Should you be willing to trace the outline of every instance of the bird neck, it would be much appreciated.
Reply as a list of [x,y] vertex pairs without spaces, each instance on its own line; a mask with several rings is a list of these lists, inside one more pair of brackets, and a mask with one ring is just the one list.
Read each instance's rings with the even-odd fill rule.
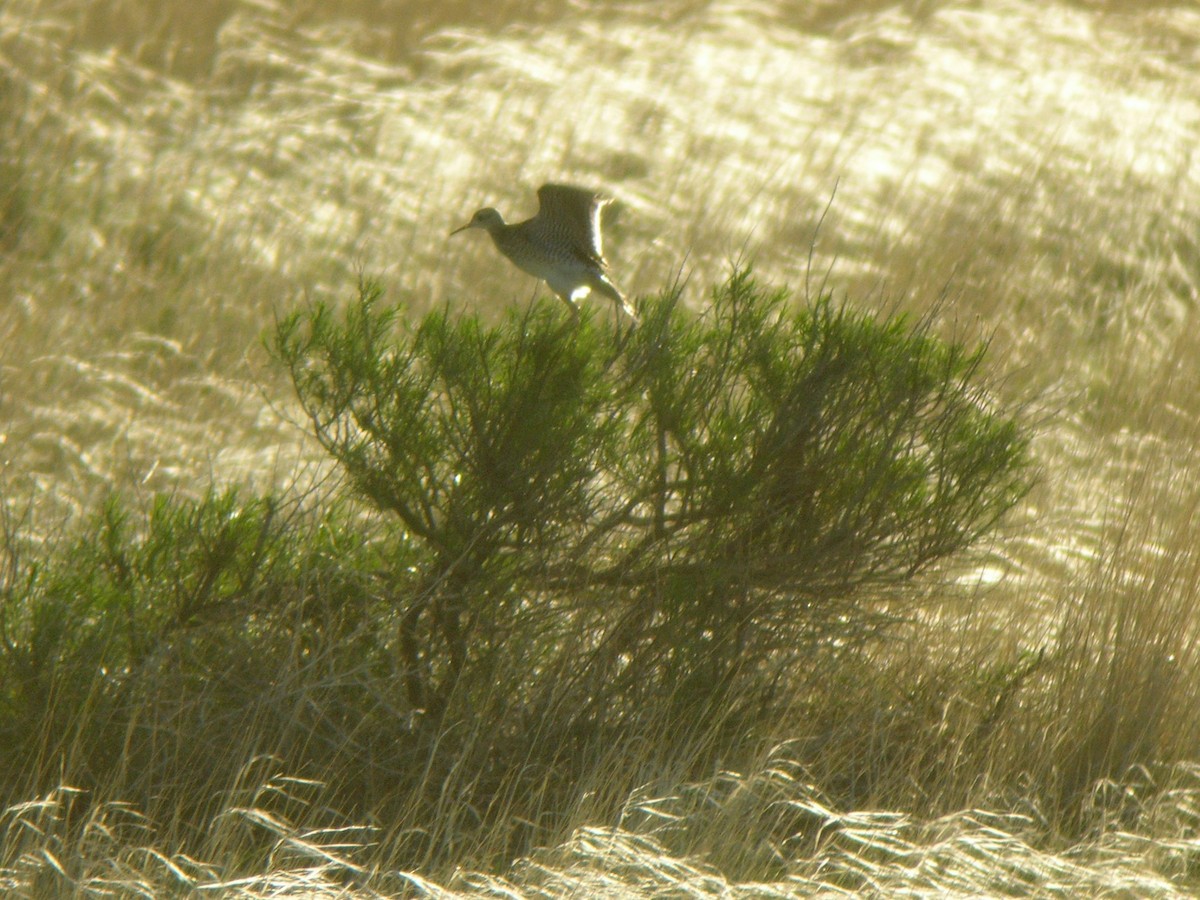
[[501,221],[489,222],[485,227],[488,233],[497,247],[502,247],[511,242],[512,232],[513,226]]

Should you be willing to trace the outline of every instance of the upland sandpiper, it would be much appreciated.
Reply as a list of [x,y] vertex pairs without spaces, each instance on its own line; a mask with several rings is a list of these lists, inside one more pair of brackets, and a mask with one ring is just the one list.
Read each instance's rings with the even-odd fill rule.
[[594,290],[612,299],[636,322],[638,316],[609,276],[602,245],[601,216],[603,209],[612,201],[586,189],[556,184],[545,184],[538,189],[539,211],[534,217],[518,223],[506,224],[501,214],[493,208],[479,208],[468,224],[452,231],[451,235],[473,227],[487,230],[498,250],[519,268],[545,282],[578,315],[576,300]]

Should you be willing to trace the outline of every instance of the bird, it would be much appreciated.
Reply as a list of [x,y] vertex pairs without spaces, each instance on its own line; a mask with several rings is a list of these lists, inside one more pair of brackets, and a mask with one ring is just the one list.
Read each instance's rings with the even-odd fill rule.
[[452,236],[468,229],[477,228],[487,231],[498,250],[520,269],[547,283],[554,293],[566,303],[577,318],[578,312],[577,299],[594,291],[611,299],[636,323],[638,318],[633,308],[610,278],[602,247],[601,213],[613,201],[587,189],[566,185],[546,183],[537,190],[539,209],[537,215],[522,222],[507,224],[497,209],[486,207],[478,210],[467,224],[450,232]]

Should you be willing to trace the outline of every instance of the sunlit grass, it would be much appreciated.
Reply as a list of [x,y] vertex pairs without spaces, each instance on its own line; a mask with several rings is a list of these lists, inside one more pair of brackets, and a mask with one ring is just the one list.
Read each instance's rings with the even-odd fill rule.
[[[975,808],[924,821],[894,810],[847,811],[831,801],[787,760],[786,747],[781,760],[767,756],[761,769],[745,773],[725,771],[706,781],[680,785],[672,795],[630,795],[618,823],[581,825],[559,844],[535,851],[504,875],[463,869],[437,881],[418,872],[371,864],[378,828],[347,823],[335,814],[304,816],[318,783],[275,775],[247,785],[246,796],[211,822],[205,847],[212,857],[174,851],[158,823],[117,802],[82,809],[82,792],[65,787],[0,813],[8,856],[0,861],[0,887],[16,896],[102,895],[113,891],[135,896],[184,896],[197,891],[230,898],[411,896],[440,898],[505,896],[574,897],[628,897],[675,892],[696,897],[780,898],[823,894],[935,897],[1030,896],[1092,896],[1117,892],[1130,896],[1185,897],[1200,858],[1192,836],[1200,793],[1193,766],[1151,773],[1127,785],[1098,785],[1092,836],[1066,848],[1046,844],[1039,809],[1000,813]],[[259,872],[230,865],[237,858],[265,860]],[[1115,792],[1120,792],[1120,818],[1106,816]],[[261,759],[247,773],[260,775],[271,763]]]
[[[691,884],[710,892],[784,872],[764,893],[813,890],[818,882],[861,890],[972,894],[1024,883],[1088,894],[1102,886],[1165,895],[1196,878],[1188,835],[1196,796],[1185,760],[1197,758],[1197,506],[1200,337],[1194,327],[1200,260],[1195,152],[1199,89],[1189,55],[1200,27],[1187,9],[1139,4],[926,3],[918,16],[870,4],[748,5],[673,4],[617,17],[523,12],[525,4],[477,4],[446,24],[417,17],[425,5],[362,3],[343,17],[252,3],[176,4],[130,1],[99,4],[12,3],[0,10],[0,391],[4,503],[22,521],[19,540],[53,537],[67,514],[83,519],[109,491],[202,495],[212,483],[280,487],[315,459],[259,338],[279,314],[308,299],[337,300],[360,268],[383,272],[390,291],[420,309],[529,299],[531,284],[480,249],[444,243],[446,230],[482,203],[529,214],[535,185],[550,178],[602,185],[621,201],[609,242],[618,280],[635,294],[661,289],[682,266],[694,304],[737,256],[752,257],[762,277],[797,287],[826,278],[857,305],[925,309],[940,300],[944,333],[990,337],[999,402],[1034,405],[1043,480],[992,550],[999,581],[932,613],[899,643],[837,671],[818,669],[797,694],[797,723],[777,736],[808,769],[799,805],[820,803],[840,841],[723,845],[725,819],[683,812],[669,772],[645,802],[663,818],[643,829],[596,821],[582,800],[574,832],[506,877],[553,895]],[[237,799],[203,858],[183,859],[169,810],[128,810],[106,797],[69,825],[8,830],[0,880],[63,886],[88,877],[143,880],[163,891],[228,880],[230,893],[335,890],[374,865],[365,823],[353,810],[318,827],[362,828],[348,838],[245,812],[256,803]],[[281,851],[263,856],[274,875],[234,871],[236,821]],[[1113,806],[1094,786],[1163,763],[1134,789],[1126,820],[1094,822]],[[8,819],[79,803],[66,788]],[[440,892],[416,874],[380,886]],[[462,877],[458,891],[486,891],[495,874]],[[771,821],[752,805],[741,822]],[[153,836],[129,824],[152,817]]]

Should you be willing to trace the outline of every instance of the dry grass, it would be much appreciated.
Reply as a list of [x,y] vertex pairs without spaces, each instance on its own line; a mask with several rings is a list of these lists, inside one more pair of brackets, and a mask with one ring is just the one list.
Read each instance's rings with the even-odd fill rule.
[[[688,785],[678,772],[660,772],[615,823],[596,818],[611,803],[582,799],[561,842],[502,872],[401,874],[373,852],[379,835],[360,820],[319,811],[319,786],[250,768],[247,793],[201,827],[206,841],[184,853],[171,810],[140,810],[63,788],[5,812],[0,885],[15,895],[184,895],[199,887],[225,896],[494,895],[973,896],[981,894],[1183,896],[1196,887],[1197,644],[1200,330],[1194,328],[1200,273],[1196,13],[1179,5],[1032,2],[891,4],[663,4],[610,17],[560,4],[451,4],[441,20],[422,17],[427,4],[363,0],[337,16],[269,3],[12,2],[0,7],[0,448],[5,508],[26,513],[20,540],[41,541],[111,491],[201,493],[214,482],[282,486],[320,464],[289,414],[282,383],[261,352],[260,333],[304,297],[342,297],[360,267],[380,272],[416,312],[488,296],[524,303],[531,286],[477,243],[445,243],[444,234],[484,201],[513,214],[531,211],[532,188],[549,177],[606,185],[622,201],[610,244],[620,282],[634,292],[657,290],[683,265],[698,303],[733,255],[752,255],[762,277],[799,285],[824,274],[855,301],[924,310],[945,294],[944,331],[991,337],[999,403],[1035,403],[1043,481],[969,584],[929,585],[932,612],[901,642],[815,668],[776,738],[787,742],[758,769]],[[617,783],[598,762],[594,790]]]
[[[1122,785],[1097,785],[1094,828],[1088,839],[1067,844],[1048,843],[1040,809],[999,813],[973,808],[925,821],[897,811],[844,811],[831,802],[790,759],[792,748],[778,747],[754,773],[721,772],[706,782],[680,785],[670,796],[631,795],[616,824],[579,826],[561,844],[536,851],[503,875],[461,869],[441,880],[380,864],[374,853],[380,830],[346,823],[298,824],[283,808],[300,814],[320,786],[300,779],[272,776],[247,794],[248,805],[231,807],[214,819],[208,832],[210,859],[162,849],[155,825],[125,805],[111,802],[79,813],[80,794],[67,787],[5,811],[0,821],[9,855],[0,873],[0,886],[11,896],[179,896],[349,898],[382,897],[594,897],[667,896],[761,898],[833,896],[984,897],[1136,896],[1170,898],[1191,896],[1200,849],[1193,838],[1200,803],[1200,774],[1190,765],[1163,770]],[[1113,819],[1109,792],[1118,792],[1122,815]]]

